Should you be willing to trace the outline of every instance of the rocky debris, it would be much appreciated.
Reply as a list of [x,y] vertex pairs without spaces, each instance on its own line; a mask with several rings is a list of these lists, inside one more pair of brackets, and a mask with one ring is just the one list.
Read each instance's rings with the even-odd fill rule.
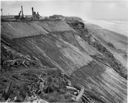
[[[68,101],[66,102],[73,101],[79,101],[80,97],[81,98],[83,91],[83,89],[79,90],[71,85],[69,82],[70,81],[67,77],[67,76],[63,74],[62,75],[60,71],[52,70],[48,71],[46,70],[41,72],[41,71],[37,69],[36,72],[29,70],[19,74],[13,74],[11,78],[10,78],[13,81],[9,83],[5,89],[2,90],[4,91],[0,93],[1,95],[2,93],[0,101],[20,102],[31,101],[36,101],[40,98],[42,100],[44,100],[49,102]],[[3,82],[1,82],[1,87],[2,85],[7,85]],[[4,80],[9,79],[9,78],[5,77],[7,78]]]
[[78,96],[75,98],[75,101],[79,101],[82,97],[84,93],[84,87],[82,86],[80,91],[79,92]]
[[83,31],[84,33],[85,26],[86,25],[82,22],[78,20],[67,20],[66,22],[74,29],[82,33]]
[[37,67],[42,66],[41,62],[35,57],[31,57],[28,55],[24,55],[18,52],[13,50],[14,49],[11,49],[8,47],[4,45],[3,44],[2,42],[2,55],[3,53],[1,62],[2,70],[3,71],[4,71],[8,70],[13,67],[18,68],[16,67],[23,66],[27,68],[31,66],[33,66]]
[[71,17],[64,17],[64,20],[69,24],[73,23],[74,22],[79,22],[83,23],[83,20],[81,18],[77,17],[73,17],[75,16]]
[[110,47],[115,49],[115,47],[112,43],[108,42],[107,45]]
[[[36,65],[40,63],[36,57],[32,57],[28,55],[26,55],[26,56],[18,52],[14,51],[7,46],[6,46],[2,44],[2,52],[4,52],[4,54],[2,60],[2,68],[1,75],[0,79],[1,79],[0,83],[0,87],[2,87],[0,91],[0,101],[7,102],[21,102],[30,101],[28,102],[44,101],[47,103],[48,100],[48,102],[67,101],[76,101],[78,102],[82,95],[81,91],[74,87],[72,85],[69,77],[62,73],[58,70],[55,68],[51,68],[44,66],[39,66],[41,65],[35,66]],[[18,70],[19,69],[22,65],[22,69],[20,70]],[[13,68],[15,68],[17,69],[17,71],[14,69],[14,71]],[[10,71],[12,72],[10,75],[9,72]],[[37,68],[41,68],[42,69],[37,69]],[[8,75],[8,77],[5,76]]]

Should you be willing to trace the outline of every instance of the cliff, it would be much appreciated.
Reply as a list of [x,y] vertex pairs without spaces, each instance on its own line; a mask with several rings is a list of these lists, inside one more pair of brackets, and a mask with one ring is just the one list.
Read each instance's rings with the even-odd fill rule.
[[[66,18],[65,20],[47,20],[37,21],[3,22],[1,24],[1,48],[2,46],[1,57],[2,60],[1,65],[1,77],[0,75],[1,80],[0,84],[1,88],[1,92],[7,88],[10,81],[14,84],[11,88],[22,86],[27,83],[25,81],[19,78],[26,78],[22,75],[26,73],[26,72],[30,73],[30,78],[34,79],[31,75],[31,71],[33,75],[40,75],[40,73],[44,73],[44,70],[48,72],[53,70],[53,68],[56,68],[55,71],[58,70],[65,74],[69,78],[65,80],[71,81],[71,87],[84,87],[84,92],[80,98],[79,102],[85,102],[84,103],[88,102],[91,103],[95,100],[95,103],[126,103],[127,89],[127,70],[126,63],[121,61],[127,61],[125,56],[128,54],[124,48],[127,48],[127,39],[120,35],[108,30],[105,30],[99,27],[95,27],[82,22],[78,20],[74,20]],[[56,98],[56,93],[55,91],[52,95],[48,93],[47,96],[42,94],[40,95],[35,91],[36,96],[38,96],[43,99],[51,103],[53,99],[48,98]],[[66,99],[62,96],[54,102],[60,102],[64,101],[66,102],[71,101],[78,102],[76,99]],[[13,93],[14,96],[10,95],[9,94],[8,98],[12,98],[16,97],[17,93]],[[25,94],[24,98],[22,97],[21,101],[24,101],[26,97],[26,93]],[[22,94],[20,89],[16,90]],[[114,39],[110,40],[112,36]],[[22,88],[24,92],[27,91]],[[65,96],[67,92],[64,91]],[[122,45],[121,48],[118,44]],[[24,83],[18,83],[22,81]],[[73,95],[69,97],[74,97]],[[27,57],[27,59],[23,58]],[[56,77],[59,78],[59,76]],[[58,93],[62,92],[57,92]]]

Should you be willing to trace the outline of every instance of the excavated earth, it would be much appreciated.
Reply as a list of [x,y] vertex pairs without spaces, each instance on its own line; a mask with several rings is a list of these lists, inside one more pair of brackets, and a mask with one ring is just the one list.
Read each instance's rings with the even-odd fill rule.
[[[1,60],[0,83],[0,101],[19,101],[21,102],[26,101],[30,101],[34,100],[33,98],[39,99],[45,102],[65,102],[94,103],[127,103],[127,57],[128,53],[126,49],[128,45],[127,38],[122,35],[102,28],[95,25],[83,23],[81,20],[69,19],[65,17],[65,20],[51,20],[29,21],[1,21]],[[68,89],[67,86],[77,89],[77,93],[75,90]]]

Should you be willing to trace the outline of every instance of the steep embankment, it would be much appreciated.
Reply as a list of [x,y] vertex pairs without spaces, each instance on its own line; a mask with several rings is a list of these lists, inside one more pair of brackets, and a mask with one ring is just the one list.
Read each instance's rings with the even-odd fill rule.
[[122,35],[118,33],[116,33],[112,31],[107,30],[97,26],[98,25],[88,24],[87,23],[87,27],[90,33],[98,38],[103,45],[111,52],[112,52],[112,53],[116,59],[120,61],[122,64],[122,65],[126,67],[127,61],[128,50],[127,52],[128,45],[128,37],[123,35],[122,33]]
[[84,94],[82,94],[82,96],[81,101],[86,102],[84,103],[88,102],[92,103],[94,101],[97,103],[126,103],[126,88],[127,90],[126,81],[127,75],[125,66],[123,66],[119,60],[118,61],[112,51],[105,45],[102,45],[102,40],[101,42],[97,36],[98,35],[93,35],[87,28],[84,24],[78,21],[64,21],[58,20],[52,21],[48,20],[46,21],[42,21],[20,22],[2,22],[2,44],[6,45],[18,52],[19,52],[24,55],[28,55],[31,57],[36,57],[38,61],[39,60],[41,64],[51,68],[57,68],[70,77],[70,79],[72,83],[72,85],[84,86]]
[[48,32],[59,31],[64,31],[71,30],[73,29],[69,27],[65,22],[51,21],[39,21],[41,22],[37,21],[28,21],[24,22],[5,22],[1,24],[1,30],[3,31],[1,31],[3,35],[11,39],[16,38],[26,37],[39,35],[41,34],[45,34],[43,35],[50,33]]

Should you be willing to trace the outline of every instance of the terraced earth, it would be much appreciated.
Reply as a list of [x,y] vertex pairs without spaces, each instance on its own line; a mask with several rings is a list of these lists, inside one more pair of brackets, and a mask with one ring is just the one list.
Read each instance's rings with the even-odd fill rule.
[[66,17],[64,20],[51,20],[29,21],[1,21],[1,61],[0,84],[0,101],[17,102],[33,101],[54,102],[63,102],[92,103],[127,103],[127,64],[126,66],[128,53],[126,49],[128,45],[127,38],[120,34],[104,29],[100,27],[89,24],[84,23],[80,20],[70,19]]

